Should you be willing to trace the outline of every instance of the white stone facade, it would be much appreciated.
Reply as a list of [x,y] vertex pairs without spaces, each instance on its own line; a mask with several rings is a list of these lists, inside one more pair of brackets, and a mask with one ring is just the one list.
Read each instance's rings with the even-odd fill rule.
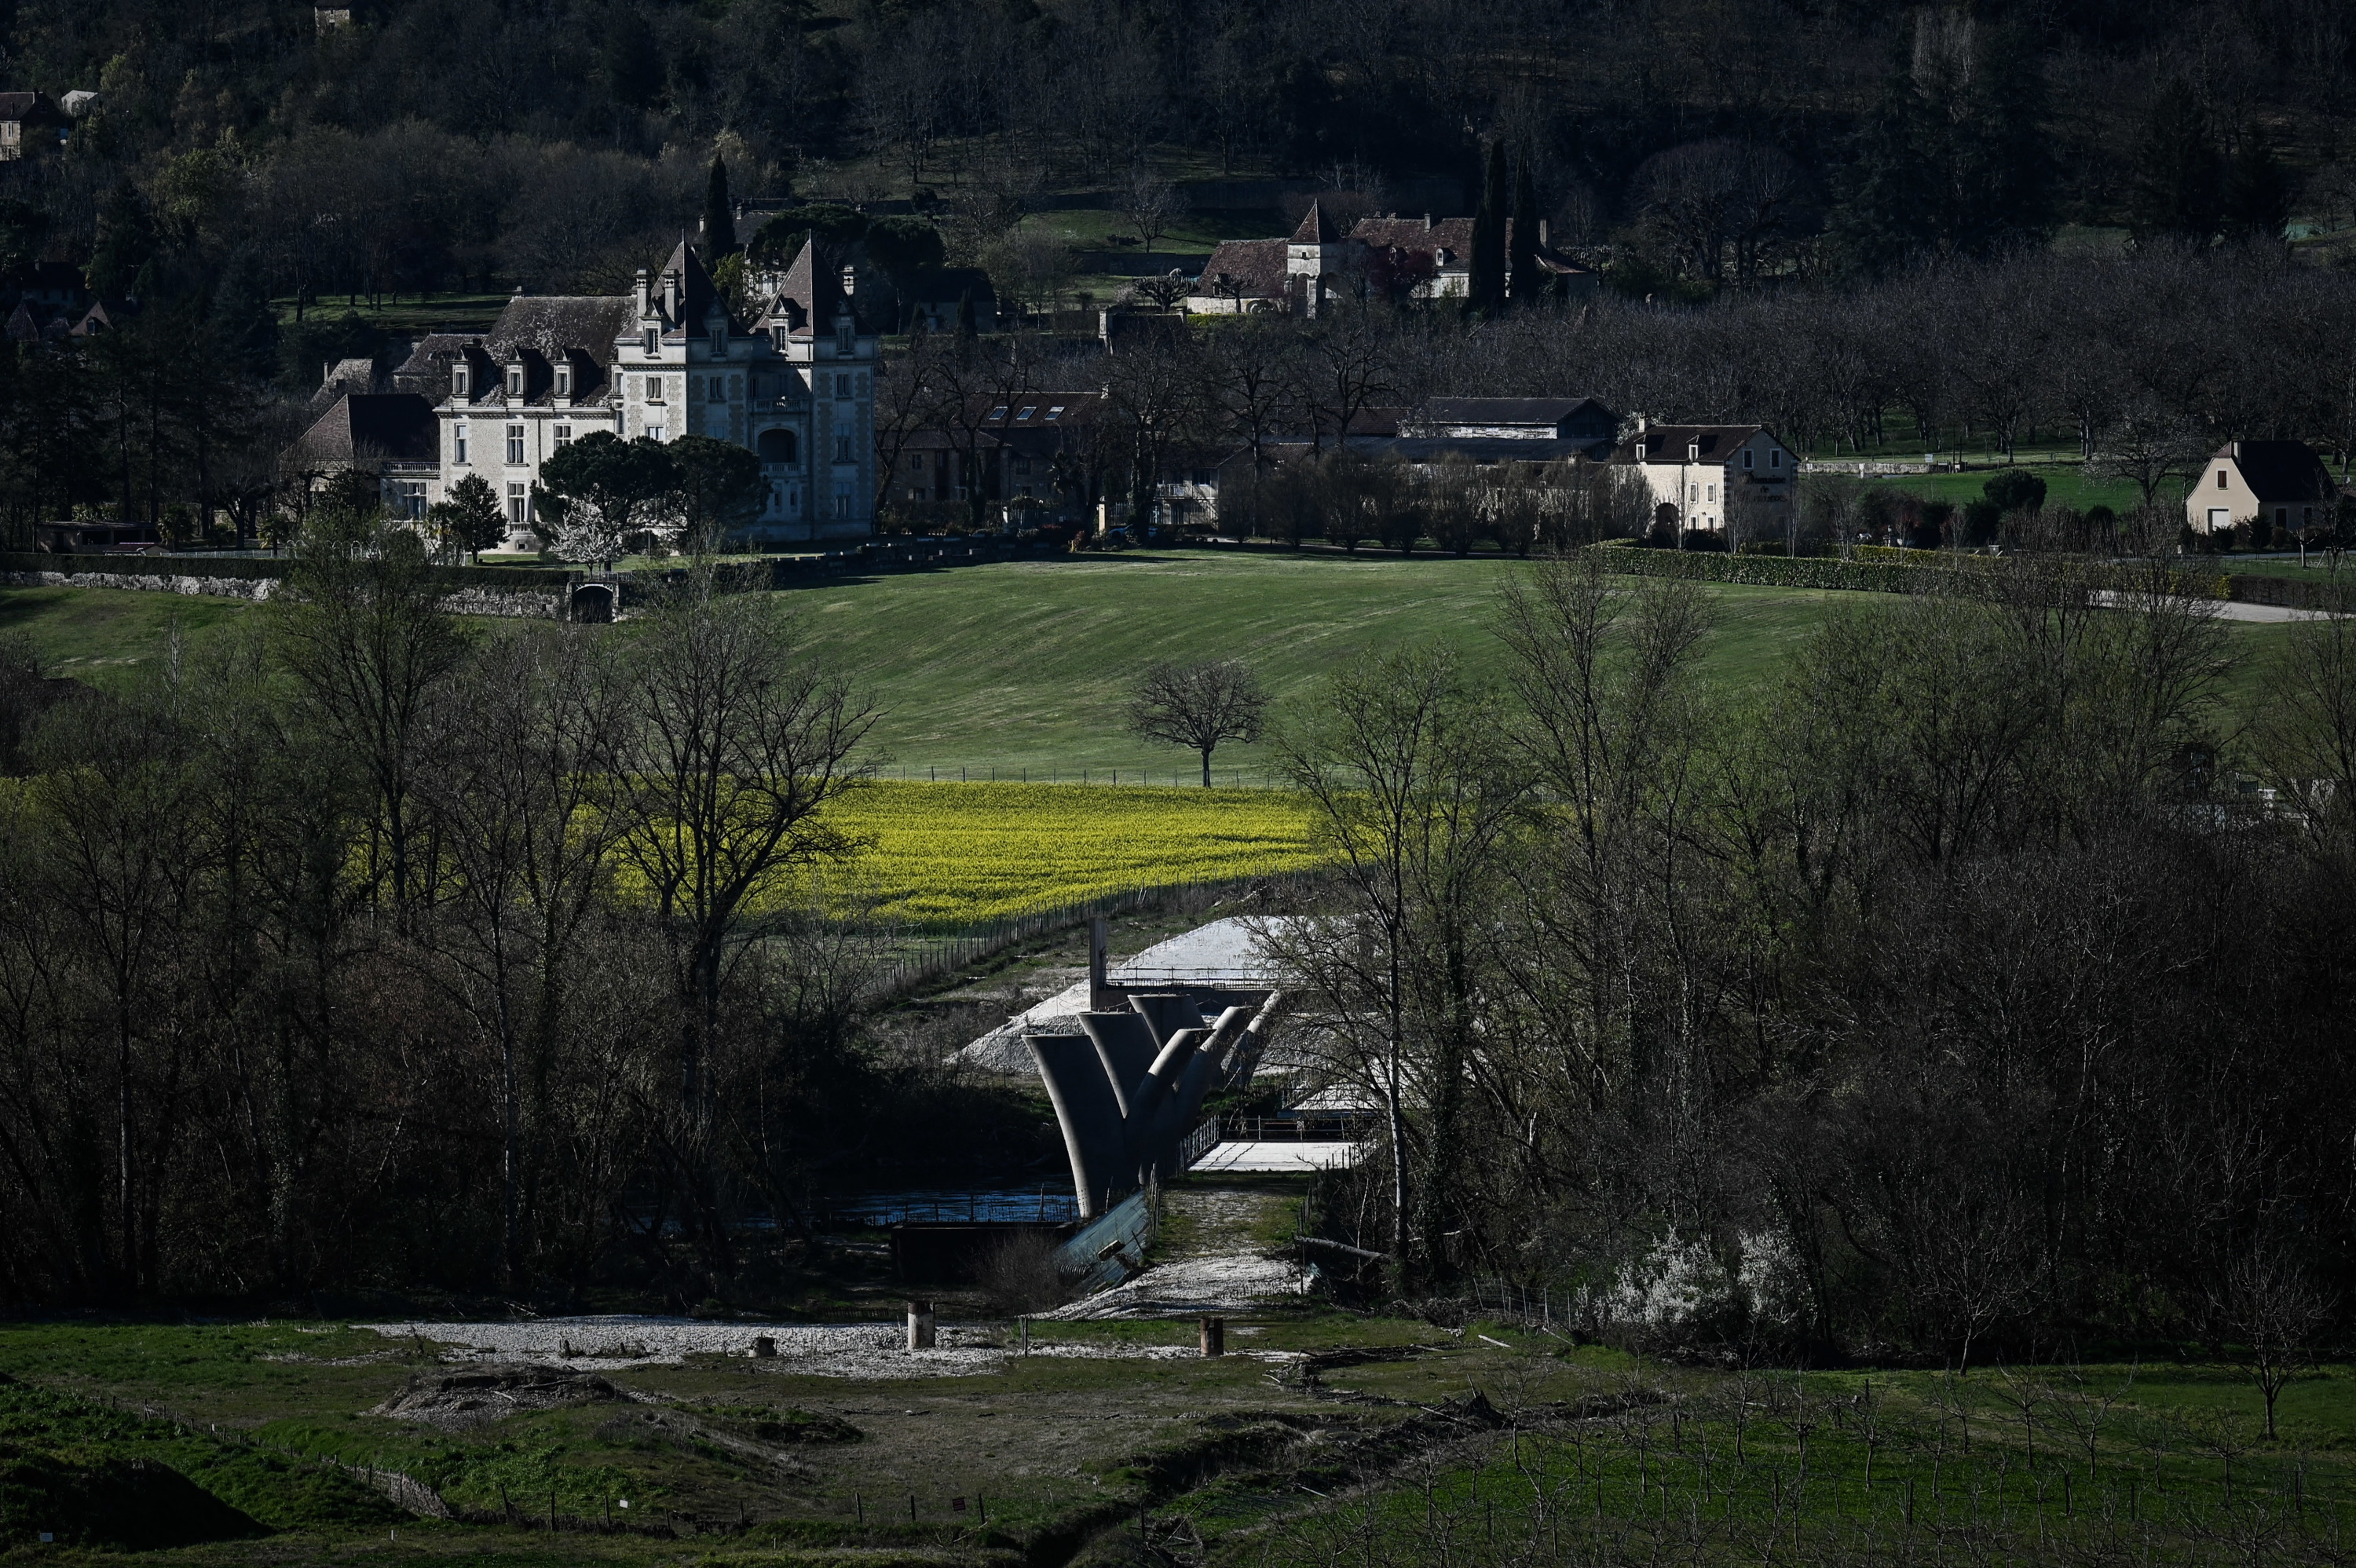
[[448,397],[438,407],[440,470],[428,485],[428,498],[439,500],[466,473],[488,480],[508,515],[507,549],[538,549],[531,525],[542,465],[562,447],[598,432],[665,442],[699,434],[749,448],[759,457],[769,488],[758,517],[744,532],[755,542],[779,544],[866,537],[873,530],[873,414],[876,338],[861,327],[841,283],[804,255],[755,323],[735,319],[691,248],[682,243],[656,282],[642,271],[630,296],[515,299],[488,336],[453,359]]

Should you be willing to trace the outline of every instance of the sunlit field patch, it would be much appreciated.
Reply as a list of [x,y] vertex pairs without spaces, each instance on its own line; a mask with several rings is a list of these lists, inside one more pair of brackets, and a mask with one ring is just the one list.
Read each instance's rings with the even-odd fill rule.
[[1315,863],[1308,806],[1299,796],[1280,791],[999,783],[955,784],[879,782],[830,806],[836,826],[873,841],[847,880],[885,917],[937,927],[990,921],[1129,889],[1234,879],[1302,869]]

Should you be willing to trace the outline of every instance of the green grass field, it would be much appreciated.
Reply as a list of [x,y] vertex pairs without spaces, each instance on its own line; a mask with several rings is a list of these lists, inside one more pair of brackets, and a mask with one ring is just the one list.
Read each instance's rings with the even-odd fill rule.
[[[1194,784],[1200,776],[1192,752],[1142,743],[1125,733],[1122,712],[1130,683],[1150,660],[1236,656],[1253,663],[1280,704],[1304,697],[1319,679],[1379,650],[1417,642],[1454,646],[1478,674],[1505,657],[1494,628],[1498,590],[1521,565],[1500,558],[1226,554],[1181,551],[1013,562],[819,583],[783,593],[815,653],[836,663],[873,695],[882,712],[872,739],[883,778],[1094,781],[1119,773],[1121,783]],[[159,664],[173,644],[193,648],[258,619],[253,606],[231,600],[82,589],[0,589],[0,632],[26,631],[62,672],[105,683]],[[1827,592],[1705,584],[1716,621],[1701,650],[1705,673],[1727,689],[1740,691],[1770,679],[1826,613],[1863,604],[1863,596]],[[2287,635],[2285,626],[2231,624],[2227,635],[2244,662],[2228,694],[2238,702],[2254,691],[2265,655]],[[1221,783],[1268,783],[1269,749],[1264,744],[1224,747],[1215,760]]]
[[[1304,1303],[1230,1317],[1228,1357],[1194,1359],[1191,1321],[1034,1324],[1032,1354],[822,1377],[792,1360],[709,1356],[616,1369],[556,1407],[487,1415],[451,1431],[378,1413],[379,1402],[464,1360],[427,1339],[383,1338],[343,1321],[19,1323],[0,1331],[0,1550],[72,1563],[693,1564],[708,1568],[875,1564],[999,1568],[1162,1564],[1473,1568],[1508,1563],[2324,1563],[2339,1562],[2356,1486],[2356,1380],[2343,1365],[2314,1366],[2284,1391],[2274,1440],[2244,1366],[2149,1352],[2137,1362],[1976,1368],[1965,1376],[1869,1366],[1834,1372],[1682,1368],[1495,1319],[1448,1327]],[[415,1518],[378,1485],[390,1473],[428,1488],[461,1518]],[[1012,1351],[1013,1328],[945,1305],[944,1317]]]

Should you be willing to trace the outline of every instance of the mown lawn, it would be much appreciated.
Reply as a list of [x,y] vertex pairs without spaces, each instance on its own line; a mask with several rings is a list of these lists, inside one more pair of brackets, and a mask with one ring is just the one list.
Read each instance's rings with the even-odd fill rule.
[[[884,778],[1035,780],[1120,776],[1120,782],[1192,784],[1200,773],[1190,752],[1141,742],[1127,733],[1122,709],[1134,677],[1151,660],[1235,656],[1253,663],[1280,707],[1305,698],[1320,679],[1385,649],[1419,642],[1453,646],[1476,676],[1495,673],[1506,655],[1494,630],[1498,592],[1521,564],[1501,558],[1226,554],[1184,551],[1023,561],[830,581],[791,590],[780,601],[799,617],[810,649],[838,664],[873,696],[880,712],[871,742]],[[256,619],[254,606],[229,600],[84,589],[0,589],[0,632],[26,631],[63,673],[104,683],[160,664],[177,636],[191,650]],[[1725,689],[1740,693],[1771,679],[1828,612],[1862,607],[1867,596],[1826,592],[1707,584],[1716,623],[1701,646],[1703,670]],[[2238,702],[2257,689],[2264,655],[2288,634],[2283,625],[2232,625],[2227,635],[2246,661],[2231,691]],[[1264,744],[1223,747],[1215,761],[1219,783],[1249,785],[1269,782],[1272,752]]]

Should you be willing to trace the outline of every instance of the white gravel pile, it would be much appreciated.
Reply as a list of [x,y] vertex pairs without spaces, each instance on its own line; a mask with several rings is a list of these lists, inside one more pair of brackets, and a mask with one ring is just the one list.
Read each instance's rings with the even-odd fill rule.
[[[649,1316],[598,1316],[491,1322],[405,1322],[358,1325],[391,1338],[429,1342],[453,1349],[444,1360],[460,1365],[479,1361],[544,1363],[586,1371],[680,1362],[696,1354],[751,1356],[755,1339],[766,1337],[775,1344],[775,1358],[759,1360],[757,1366],[785,1373],[870,1380],[965,1376],[993,1372],[1018,1351],[1006,1346],[1003,1328],[938,1325],[933,1350],[906,1350],[904,1326],[895,1322],[835,1325],[717,1323]],[[1193,1354],[1181,1347],[1033,1345],[1033,1355],[1080,1359],[1167,1359]]]

